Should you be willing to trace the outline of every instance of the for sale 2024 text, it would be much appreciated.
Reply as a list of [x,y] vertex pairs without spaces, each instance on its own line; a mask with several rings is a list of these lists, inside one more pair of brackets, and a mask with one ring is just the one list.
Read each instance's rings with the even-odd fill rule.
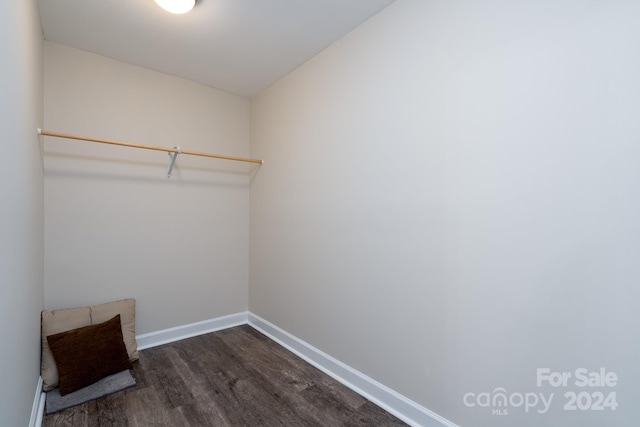
[[553,371],[549,368],[537,368],[536,385],[540,387],[547,385],[554,387],[575,387],[583,389],[582,391],[568,391],[563,394],[565,399],[564,410],[578,411],[590,410],[601,411],[608,410],[616,410],[618,406],[616,392],[608,390],[602,391],[602,389],[608,389],[616,387],[618,380],[617,374],[602,368],[596,371],[590,371],[585,368],[579,368],[573,371]]
[[477,393],[473,392],[466,393],[463,397],[463,403],[470,408],[485,408],[491,411],[492,415],[504,416],[515,410],[522,410],[526,413],[534,411],[540,414],[545,414],[552,408],[557,392],[563,391],[563,409],[567,411],[615,411],[618,406],[616,393],[613,389],[617,386],[618,378],[617,374],[602,368],[592,371],[586,368],[579,368],[572,371],[554,371],[549,368],[536,368],[536,387],[550,387],[558,391],[546,393],[538,391],[508,393],[505,388],[499,387],[490,392]]

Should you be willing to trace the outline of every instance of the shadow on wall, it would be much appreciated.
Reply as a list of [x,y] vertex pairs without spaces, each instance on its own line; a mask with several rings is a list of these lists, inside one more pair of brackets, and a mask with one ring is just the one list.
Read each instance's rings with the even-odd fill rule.
[[[259,172],[261,165],[235,165],[225,160],[225,167],[220,167],[222,160],[217,160],[215,166],[211,167],[198,166],[177,161],[173,168],[171,178],[167,177],[168,164],[157,161],[148,161],[111,157],[104,157],[44,151],[45,162],[47,158],[57,159],[74,160],[141,167],[147,170],[154,167],[154,172],[150,172],[143,175],[133,175],[125,173],[118,174],[101,172],[96,170],[88,171],[79,171],[65,170],[61,168],[55,169],[45,167],[45,176],[52,176],[83,179],[95,179],[109,181],[132,181],[150,183],[165,183],[169,182],[173,185],[185,184],[203,186],[217,186],[244,187],[250,184]],[[188,178],[182,173],[187,171],[208,174],[207,179],[202,179],[202,175],[198,174],[199,179]],[[249,177],[249,181],[240,180],[244,177]],[[157,175],[157,178],[149,175]]]

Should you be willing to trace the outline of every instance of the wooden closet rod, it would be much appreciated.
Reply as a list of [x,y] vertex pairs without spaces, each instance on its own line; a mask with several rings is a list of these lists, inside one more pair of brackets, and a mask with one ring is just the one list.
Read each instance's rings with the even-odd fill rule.
[[38,133],[45,136],[80,140],[123,146],[146,149],[150,150],[163,151],[169,153],[184,154],[229,160],[263,164],[263,160],[257,159],[223,155],[187,150],[182,150],[178,148],[174,148],[158,146],[127,142],[91,137],[38,129]]

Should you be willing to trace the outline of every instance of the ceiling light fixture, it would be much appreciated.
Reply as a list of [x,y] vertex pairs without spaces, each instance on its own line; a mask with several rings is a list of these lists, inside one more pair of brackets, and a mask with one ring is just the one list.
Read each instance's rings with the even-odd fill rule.
[[158,5],[167,11],[171,13],[178,14],[183,14],[190,11],[194,7],[198,0],[154,0]]

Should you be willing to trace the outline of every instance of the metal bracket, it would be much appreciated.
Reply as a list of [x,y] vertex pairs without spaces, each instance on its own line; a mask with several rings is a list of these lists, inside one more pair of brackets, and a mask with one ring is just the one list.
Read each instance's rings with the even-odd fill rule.
[[167,175],[167,178],[171,178],[171,173],[178,155],[182,153],[181,148],[176,146],[175,149],[177,149],[177,152],[167,152],[167,154],[169,158],[169,163]]

